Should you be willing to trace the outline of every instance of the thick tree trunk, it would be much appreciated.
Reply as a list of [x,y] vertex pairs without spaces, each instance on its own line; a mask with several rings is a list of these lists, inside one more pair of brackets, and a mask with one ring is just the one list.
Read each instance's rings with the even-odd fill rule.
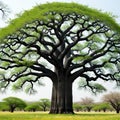
[[118,109],[116,109],[116,113],[118,114],[120,110]]
[[69,113],[73,113],[72,100],[72,82],[70,80],[66,79],[65,75],[63,74],[59,74],[61,75],[57,77],[60,78],[55,82],[53,82],[52,97],[51,102],[51,106],[50,113],[57,113],[55,114],[60,113],[58,114],[66,113],[64,114]]
[[13,113],[15,109],[14,107],[11,107],[10,110],[11,113]]
[[43,109],[44,113],[46,111],[46,107],[44,107]]

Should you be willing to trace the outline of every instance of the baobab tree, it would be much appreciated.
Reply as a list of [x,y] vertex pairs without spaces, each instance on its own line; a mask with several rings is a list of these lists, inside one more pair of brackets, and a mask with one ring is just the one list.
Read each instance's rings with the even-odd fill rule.
[[96,85],[95,83],[95,88],[93,82],[100,80],[107,81],[111,80],[115,81],[119,84],[120,68],[119,70],[120,62],[120,34],[119,36],[120,27],[115,21],[112,17],[105,13],[102,13],[96,10],[89,8],[85,6],[74,3],[58,3],[50,3],[39,5],[28,11],[26,11],[17,18],[11,21],[8,26],[0,30],[0,43],[0,67],[1,71],[0,80],[0,86],[2,91],[7,87],[13,83],[14,89],[20,89],[22,88],[30,93],[34,91],[34,84],[36,83],[40,84],[40,80],[44,77],[48,77],[53,83],[50,113],[73,113],[72,100],[72,85],[74,81],[78,78],[84,78],[85,83],[83,87],[89,87],[95,93],[97,89]]

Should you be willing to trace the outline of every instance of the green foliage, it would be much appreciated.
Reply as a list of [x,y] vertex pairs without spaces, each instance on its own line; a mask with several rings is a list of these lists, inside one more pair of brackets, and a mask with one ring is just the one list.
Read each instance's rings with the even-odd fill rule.
[[30,60],[24,59],[22,61],[18,60],[13,60],[19,65],[23,65],[24,66],[25,65],[29,67],[33,65],[34,63],[35,62]]
[[87,15],[88,16],[92,19],[94,19],[98,20],[98,19],[110,27],[114,30],[118,32],[120,31],[120,27],[111,16],[107,13],[102,13],[97,10],[90,8],[86,6],[75,3],[66,3],[52,2],[54,3],[49,3],[41,5],[38,5],[30,10],[23,11],[25,12],[24,13],[19,15],[18,17],[13,20],[10,21],[8,26],[4,28],[3,27],[0,31],[0,40],[4,39],[4,38],[10,34],[12,34],[19,29],[23,27],[24,27],[25,24],[30,23],[33,21],[38,20],[42,20],[47,22],[48,21],[51,19],[54,19],[54,17],[49,14],[47,15],[45,14],[51,11],[55,11],[55,12],[68,14],[71,13],[75,13],[83,15]]
[[78,112],[84,109],[83,108],[79,103],[78,103],[74,103],[73,105],[73,109],[77,112]]
[[50,107],[50,100],[45,98],[41,99],[40,100],[39,105],[43,111],[45,111],[49,109]]
[[38,102],[33,102],[35,103],[30,103],[26,106],[25,111],[33,111],[34,112],[39,110],[40,109],[39,104]]
[[[18,108],[22,109],[26,107],[26,103],[22,100],[18,98],[14,97],[7,97],[9,98],[4,98],[3,100],[6,104],[6,106],[7,104],[11,112],[13,112],[14,110],[14,109]],[[13,111],[12,110],[13,108]]]
[[[30,82],[33,81],[37,78],[35,76],[27,75],[29,76],[24,76],[20,78],[13,84],[12,89],[12,90],[17,91],[21,90],[21,89],[27,93],[28,94],[33,94],[37,92],[35,88],[34,88],[32,83]],[[38,83],[33,83],[39,86],[44,86],[44,82],[43,84],[39,79],[37,82]]]
[[102,111],[106,112],[108,109],[110,112],[111,108],[110,105],[107,103],[98,103],[100,104],[95,104],[93,108],[94,111],[100,111],[98,112]]
[[8,111],[9,109],[8,105],[4,102],[0,102],[0,111]]
[[[94,94],[101,93],[102,93],[106,91],[106,88],[102,85],[98,83],[96,83],[90,82],[89,84],[84,80],[80,80],[78,84],[78,88],[81,89],[90,90],[91,92],[91,89]],[[88,85],[87,86],[87,84],[88,84]]]
[[50,100],[46,98],[43,98],[42,100],[41,98],[39,102],[34,102],[28,103],[25,109],[25,111],[34,111],[32,112],[39,111],[44,111],[49,110],[50,106]]
[[101,93],[107,90],[106,89],[106,88],[100,84],[98,83],[92,83],[92,85],[94,88],[94,90],[95,88],[97,93]]
[[82,55],[77,57],[72,61],[76,62],[80,62],[91,58],[89,55],[87,56],[88,55],[84,56],[84,53],[82,57]]

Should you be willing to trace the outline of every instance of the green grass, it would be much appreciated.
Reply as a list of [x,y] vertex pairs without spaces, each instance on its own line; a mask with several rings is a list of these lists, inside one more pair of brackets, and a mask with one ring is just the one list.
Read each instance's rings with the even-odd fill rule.
[[110,113],[92,113],[94,112],[89,113],[85,112],[87,113],[81,113],[83,112],[73,115],[56,115],[44,113],[38,112],[33,113],[29,112],[16,112],[12,113],[6,112],[0,112],[0,120],[120,120],[120,114]]

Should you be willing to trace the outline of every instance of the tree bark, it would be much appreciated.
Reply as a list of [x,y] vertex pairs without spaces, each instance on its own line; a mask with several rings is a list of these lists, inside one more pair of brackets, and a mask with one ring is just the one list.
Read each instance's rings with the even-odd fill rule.
[[10,107],[10,112],[13,113],[15,109],[14,107]]
[[58,77],[58,81],[57,79],[54,83],[53,81],[52,95],[51,102],[51,106],[50,113],[59,114],[66,114],[73,113],[73,109],[72,104],[73,100],[72,102],[72,82],[68,79],[69,78],[65,76],[64,72],[62,73],[61,71]]
[[116,109],[116,113],[118,114],[120,110],[118,109]]

